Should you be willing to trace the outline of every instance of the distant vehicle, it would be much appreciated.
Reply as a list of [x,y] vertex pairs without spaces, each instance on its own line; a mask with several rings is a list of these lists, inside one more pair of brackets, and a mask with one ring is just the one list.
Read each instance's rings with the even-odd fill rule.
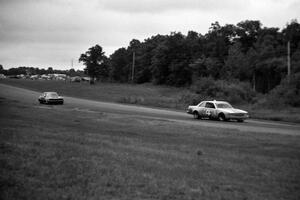
[[66,81],[65,80],[67,79],[67,75],[65,74],[49,74],[52,80]]
[[79,76],[74,76],[76,77],[71,77],[71,81],[74,82],[80,82],[81,81],[81,77]]
[[81,78],[83,82],[84,81],[90,82],[91,80],[91,78],[89,77],[83,77]]
[[38,100],[40,103],[51,104],[63,104],[64,102],[64,101],[63,97],[59,96],[56,92],[45,92],[40,96],[39,96]]
[[40,78],[44,80],[51,80],[51,77],[49,75],[43,74],[43,76],[42,74]]
[[203,101],[198,104],[199,105],[193,106],[189,106],[187,109],[187,113],[193,115],[195,119],[200,119],[204,118],[215,119],[222,121],[237,120],[238,122],[242,122],[246,119],[250,117],[247,111],[242,110],[233,108],[228,102],[224,101],[219,101],[213,100],[215,101]]
[[40,75],[31,75],[30,78],[31,80],[35,80],[39,79]]

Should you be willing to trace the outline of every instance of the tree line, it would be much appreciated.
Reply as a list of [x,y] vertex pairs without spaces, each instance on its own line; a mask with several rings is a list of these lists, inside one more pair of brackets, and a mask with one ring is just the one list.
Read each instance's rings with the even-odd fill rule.
[[300,25],[297,20],[293,20],[282,29],[271,27],[263,27],[260,21],[254,20],[248,20],[237,23],[236,25],[228,24],[221,26],[218,22],[212,23],[207,33],[203,35],[194,31],[190,31],[185,35],[179,32],[173,32],[168,35],[156,35],[141,41],[134,39],[130,42],[128,47],[123,47],[116,50],[110,57],[105,57],[102,47],[98,45],[93,46],[80,56],[79,61],[86,65],[85,72],[94,78],[124,83],[132,82],[137,83],[153,82],[152,83],[179,87],[184,86],[189,86],[198,80],[205,77],[209,77],[215,80],[239,81],[249,83],[256,92],[267,93],[281,82],[287,76],[287,44],[290,43],[290,53],[292,70],[292,74],[300,73]]
[[46,69],[34,67],[28,67],[24,66],[20,67],[12,68],[5,70],[1,64],[0,66],[0,74],[3,74],[8,76],[21,75],[19,74],[28,75],[34,75],[53,74],[65,74],[71,76],[82,76],[84,75],[84,71],[80,70],[76,70],[72,68],[70,69],[64,70],[54,69],[51,67],[49,67]]
[[[287,44],[290,43],[291,74],[295,77],[299,77],[300,69],[300,25],[297,20],[293,20],[286,25],[282,30],[272,27],[263,27],[260,21],[254,20],[239,21],[236,25],[231,24],[221,25],[218,22],[212,23],[207,33],[203,35],[194,31],[190,31],[185,35],[179,32],[173,32],[168,35],[156,35],[141,41],[135,39],[131,40],[128,46],[117,49],[113,54],[107,57],[100,45],[96,45],[90,48],[84,53],[80,55],[79,60],[86,66],[84,72],[94,79],[106,81],[125,83],[137,83],[137,84],[149,82],[160,85],[167,85],[179,87],[184,86],[190,86],[203,80],[223,80],[229,82],[241,82],[249,84],[256,92],[267,93],[282,82],[287,77],[287,57],[288,55]],[[40,74],[63,73],[71,76],[82,75],[83,71],[71,69],[69,70],[54,70],[53,68],[43,69],[28,67],[11,68],[6,70],[0,65],[0,72],[6,75],[27,74]]]

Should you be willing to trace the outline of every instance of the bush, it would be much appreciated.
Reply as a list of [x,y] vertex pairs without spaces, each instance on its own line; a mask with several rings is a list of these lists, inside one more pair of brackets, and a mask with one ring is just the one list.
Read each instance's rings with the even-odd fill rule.
[[300,107],[300,73],[298,73],[291,77],[291,80],[289,84],[285,78],[281,83],[281,84],[276,87],[272,90],[270,92],[267,96],[266,99],[265,104],[269,107],[273,108],[274,107],[278,108],[279,107],[283,107],[287,105],[289,106],[296,107]]
[[178,96],[177,100],[178,104],[181,104],[186,106],[189,105],[195,105],[204,100],[200,95],[190,92],[186,92]]
[[205,100],[209,99],[224,100],[228,101],[232,103],[239,104],[246,102],[251,102],[251,104],[254,100],[256,95],[254,91],[253,91],[248,83],[240,82],[239,81],[231,82],[226,81],[222,80],[214,80],[213,78],[209,77],[199,78],[191,87],[191,90],[202,97],[198,99],[206,99]]

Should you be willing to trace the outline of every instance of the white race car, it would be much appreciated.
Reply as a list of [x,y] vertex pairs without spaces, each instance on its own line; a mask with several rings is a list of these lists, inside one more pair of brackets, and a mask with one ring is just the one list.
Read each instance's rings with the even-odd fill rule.
[[213,100],[215,101],[203,101],[198,104],[199,105],[193,106],[189,106],[187,109],[187,113],[193,115],[195,119],[207,118],[212,119],[217,119],[221,121],[236,120],[239,122],[243,122],[245,119],[249,118],[249,115],[247,111],[242,110],[233,108],[228,102],[224,101],[219,101]]

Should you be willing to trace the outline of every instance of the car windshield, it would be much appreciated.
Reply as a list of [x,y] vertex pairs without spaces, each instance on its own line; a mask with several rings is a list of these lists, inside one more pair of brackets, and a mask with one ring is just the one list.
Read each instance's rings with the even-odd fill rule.
[[58,94],[56,93],[47,93],[47,97],[54,98],[58,98]]
[[232,106],[228,103],[218,103],[216,104],[218,108],[232,108]]

